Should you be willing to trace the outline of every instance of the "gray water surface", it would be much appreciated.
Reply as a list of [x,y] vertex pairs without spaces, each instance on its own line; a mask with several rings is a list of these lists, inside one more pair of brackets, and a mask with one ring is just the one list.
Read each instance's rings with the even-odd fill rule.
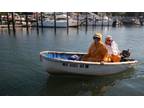
[[[144,85],[143,87],[144,81],[144,27],[138,26],[133,26],[129,27],[115,27],[117,28],[109,27],[90,27],[86,28],[81,26],[79,29],[75,28],[69,28],[68,30],[65,28],[59,28],[55,31],[53,28],[49,28],[39,29],[39,31],[35,28],[30,28],[28,33],[25,28],[22,29],[17,27],[15,35],[11,30],[9,33],[7,29],[0,29],[0,95],[21,96],[28,96],[51,95],[56,95],[61,96],[65,95],[69,96],[78,95],[144,95]],[[118,43],[120,49],[130,49],[132,53],[131,56],[139,61],[139,64],[133,69],[127,70],[129,71],[123,73],[110,76],[98,77],[67,75],[60,75],[56,76],[50,75],[46,72],[45,72],[39,59],[39,52],[44,50],[65,51],[75,51],[86,52],[89,46],[92,41],[92,35],[96,32],[103,32],[103,41],[106,35],[112,35],[114,40]]]

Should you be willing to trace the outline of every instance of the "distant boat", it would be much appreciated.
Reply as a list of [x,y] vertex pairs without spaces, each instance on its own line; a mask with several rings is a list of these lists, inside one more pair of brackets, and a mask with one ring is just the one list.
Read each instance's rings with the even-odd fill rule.
[[141,24],[139,19],[134,17],[125,17],[122,19],[123,23],[123,24],[128,25],[140,25]]
[[113,22],[113,20],[111,19],[102,19],[104,20],[99,20],[95,22],[97,23],[93,25],[99,26],[103,26],[101,25],[106,26],[112,26]]
[[[63,28],[64,26],[64,28],[68,26],[69,27],[76,27],[80,24],[77,23],[77,20],[75,20],[70,17],[68,17],[68,24],[67,21],[67,16],[64,14],[60,15],[56,15],[56,26],[57,28],[61,28],[62,27]],[[54,19],[49,18],[45,18],[43,22],[43,27],[54,27],[55,25],[55,23]],[[39,26],[42,26],[41,23],[42,22],[39,22]]]
[[[21,23],[22,27],[26,27],[27,25],[25,21],[22,21]],[[28,26],[31,27],[31,22],[28,22]]]
[[68,59],[73,55],[82,56],[86,54],[87,53],[73,52],[65,52],[47,51],[43,51],[41,52],[40,53],[40,60],[42,61],[44,68],[49,72],[47,73],[54,74],[63,74],[61,73],[68,74],[72,74],[89,75],[107,75],[114,74],[125,71],[130,68],[132,68],[135,64],[136,66],[137,61],[135,60],[131,60],[123,62],[106,62],[102,63],[98,62],[92,62],[76,60]]
[[[90,26],[112,26],[113,22],[113,20],[112,19],[107,17],[108,16],[105,16],[102,18],[98,16],[95,17],[97,18],[92,17],[88,17],[87,21],[88,19],[87,25]],[[83,25],[86,25],[86,20],[87,19],[83,20]]]

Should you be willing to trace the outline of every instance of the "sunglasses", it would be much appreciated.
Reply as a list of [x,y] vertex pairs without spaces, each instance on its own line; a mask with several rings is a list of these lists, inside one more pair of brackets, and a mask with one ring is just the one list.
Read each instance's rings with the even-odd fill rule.
[[105,40],[109,42],[112,40]]
[[96,39],[101,39],[97,37],[93,37],[94,41]]
[[114,41],[112,40],[106,39],[108,40],[105,41],[110,42]]

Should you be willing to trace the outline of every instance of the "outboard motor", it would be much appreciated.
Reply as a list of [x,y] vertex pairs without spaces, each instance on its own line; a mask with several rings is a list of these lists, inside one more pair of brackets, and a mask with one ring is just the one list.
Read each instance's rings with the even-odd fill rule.
[[121,57],[121,61],[128,61],[131,54],[129,50],[129,49],[125,50],[124,50],[120,53]]

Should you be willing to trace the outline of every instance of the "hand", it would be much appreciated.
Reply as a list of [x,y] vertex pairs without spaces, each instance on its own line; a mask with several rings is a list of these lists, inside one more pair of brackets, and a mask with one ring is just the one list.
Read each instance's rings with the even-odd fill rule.
[[104,61],[100,61],[100,64],[104,65]]

